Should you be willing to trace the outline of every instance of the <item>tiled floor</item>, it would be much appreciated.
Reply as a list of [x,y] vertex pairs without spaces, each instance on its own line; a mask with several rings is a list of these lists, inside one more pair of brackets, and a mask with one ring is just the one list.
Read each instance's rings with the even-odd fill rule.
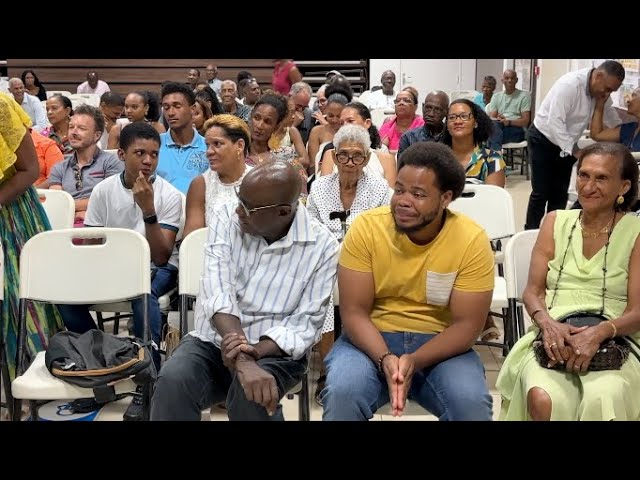
[[[494,387],[503,358],[501,349],[482,346],[477,346],[476,350],[484,363],[488,388],[493,398],[493,416],[496,420],[500,412],[500,397]],[[519,232],[523,229],[529,195],[531,190],[530,183],[525,177],[509,172],[507,180],[507,189],[512,195],[514,203],[516,227]],[[105,406],[97,416],[95,421],[121,421],[130,399],[124,399]],[[399,417],[394,417],[390,415],[376,414],[372,420],[383,421],[414,420],[437,420],[434,416],[429,414],[416,405],[411,405],[406,415]],[[313,360],[309,377],[311,398],[311,421],[321,420],[322,414],[322,409],[313,399],[317,378],[319,374],[319,361],[316,355]],[[298,420],[298,400],[297,395],[293,400],[283,399],[284,416],[288,420]],[[214,407],[210,412],[203,412],[203,420],[227,421],[226,411]],[[498,328],[502,329],[501,321],[497,321]]]

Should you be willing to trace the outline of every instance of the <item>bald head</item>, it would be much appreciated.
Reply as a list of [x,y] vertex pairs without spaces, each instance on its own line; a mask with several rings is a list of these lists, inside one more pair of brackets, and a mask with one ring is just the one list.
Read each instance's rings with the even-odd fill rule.
[[508,69],[503,72],[502,80],[506,93],[510,94],[514,92],[518,81],[517,73],[512,69]]
[[300,176],[292,165],[287,162],[275,160],[260,164],[247,173],[241,185],[241,190],[244,198],[251,201],[255,205],[291,204],[295,203],[300,194]]
[[449,97],[445,92],[437,90],[427,94],[423,106],[423,117],[426,123],[432,131],[440,131],[442,126],[442,122],[449,108]]

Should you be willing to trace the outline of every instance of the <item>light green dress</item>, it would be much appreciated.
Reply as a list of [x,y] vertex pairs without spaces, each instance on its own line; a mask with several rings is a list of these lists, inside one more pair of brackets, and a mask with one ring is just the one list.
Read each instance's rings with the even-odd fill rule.
[[[530,420],[527,408],[527,392],[533,387],[540,387],[548,393],[552,401],[552,420],[640,420],[640,361],[632,354],[619,370],[600,371],[576,374],[544,368],[539,365],[533,353],[532,344],[539,331],[538,327],[533,326],[514,346],[505,360],[495,385],[502,396],[501,420]],[[604,247],[588,261],[583,255],[583,240],[578,223],[568,251],[555,303],[549,313],[552,318],[561,318],[572,312],[581,311],[600,313],[602,302]],[[640,218],[626,214],[615,227],[611,236],[607,257],[606,293],[604,315],[611,319],[619,318],[626,307],[629,259],[637,237],[640,233]],[[555,255],[549,266],[547,277],[546,304],[550,305],[563,256],[567,248],[569,236],[580,210],[558,210],[554,228]],[[640,342],[640,332],[632,336]]]

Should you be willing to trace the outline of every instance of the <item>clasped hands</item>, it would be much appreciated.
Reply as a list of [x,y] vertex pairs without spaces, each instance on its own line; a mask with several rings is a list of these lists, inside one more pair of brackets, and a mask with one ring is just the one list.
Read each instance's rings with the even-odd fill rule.
[[232,371],[234,370],[248,400],[262,405],[271,417],[275,412],[279,401],[279,394],[275,378],[255,362],[261,358],[260,350],[254,345],[250,345],[244,335],[232,331],[224,336],[221,343],[221,354],[224,365]]
[[385,376],[388,387],[393,416],[400,416],[403,414],[407,398],[413,375],[415,371],[415,362],[413,354],[405,354],[400,357],[392,354],[385,357],[382,364],[382,370]]
[[542,327],[543,343],[546,352],[550,359],[548,367],[550,368],[559,363],[566,364],[566,371],[574,373],[587,372],[590,363],[593,357],[598,350],[603,339],[602,339],[597,327],[577,327],[553,321]]

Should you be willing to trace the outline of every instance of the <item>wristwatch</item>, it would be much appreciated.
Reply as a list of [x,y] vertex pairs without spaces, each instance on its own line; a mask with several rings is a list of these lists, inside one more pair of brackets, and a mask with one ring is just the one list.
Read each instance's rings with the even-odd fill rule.
[[152,214],[154,215],[151,215],[144,217],[143,218],[144,223],[149,224],[154,224],[158,222],[158,219],[156,214]]

